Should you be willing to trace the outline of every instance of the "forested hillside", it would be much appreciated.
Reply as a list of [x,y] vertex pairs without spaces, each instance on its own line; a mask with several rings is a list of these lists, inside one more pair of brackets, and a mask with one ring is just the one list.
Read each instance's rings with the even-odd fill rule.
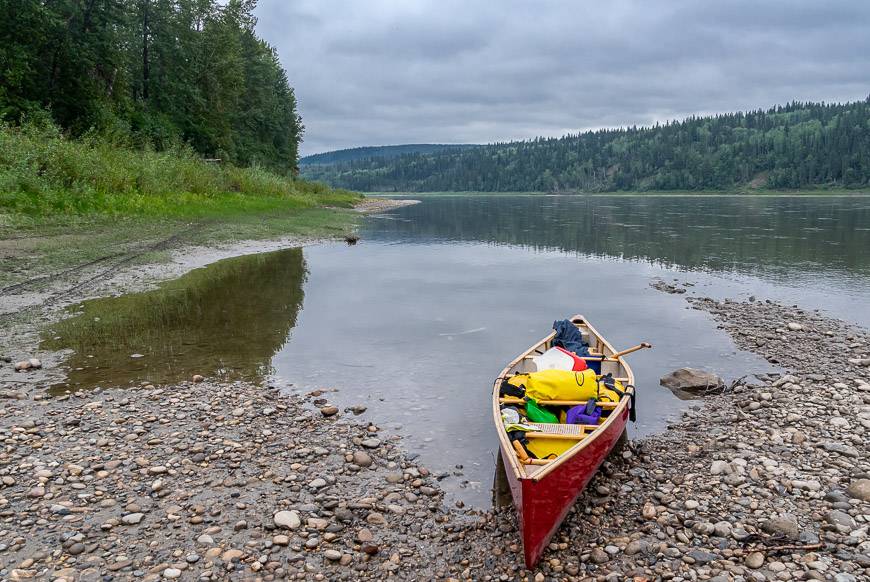
[[255,35],[254,0],[52,0],[0,0],[0,117],[11,124],[51,116],[54,122],[75,136],[90,133],[127,146],[165,149],[186,141],[201,155],[242,165],[259,164],[283,174],[296,171],[302,129],[294,94],[274,49]]
[[338,150],[307,156],[300,159],[300,166],[312,164],[330,164],[358,160],[375,157],[390,158],[405,154],[426,153],[435,153],[447,150],[457,150],[478,147],[474,144],[404,144],[402,145],[380,146],[371,146]]
[[815,187],[864,187],[870,185],[870,99],[847,104],[795,103],[770,109],[705,117],[694,117],[661,125],[585,132],[562,137],[493,144],[465,150],[407,154],[392,158],[373,158],[305,167],[305,176],[358,191],[631,191],[727,189],[737,187],[792,189]]

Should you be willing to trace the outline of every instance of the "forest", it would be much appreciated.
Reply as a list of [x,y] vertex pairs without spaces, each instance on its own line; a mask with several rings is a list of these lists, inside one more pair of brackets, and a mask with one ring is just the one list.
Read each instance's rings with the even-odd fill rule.
[[303,167],[303,176],[335,186],[362,191],[494,191],[586,192],[754,189],[857,188],[870,186],[870,97],[866,100],[842,104],[797,102],[762,110],[690,118],[647,127],[632,127],[583,132],[560,137],[491,144],[472,148],[359,159],[329,164],[308,164]]
[[163,152],[184,143],[202,156],[242,166],[256,165],[287,176],[297,173],[299,145],[303,130],[294,94],[274,48],[255,35],[254,0],[0,0],[0,120],[8,124],[48,122],[61,128],[72,138],[98,136],[103,140],[130,148],[148,148]]

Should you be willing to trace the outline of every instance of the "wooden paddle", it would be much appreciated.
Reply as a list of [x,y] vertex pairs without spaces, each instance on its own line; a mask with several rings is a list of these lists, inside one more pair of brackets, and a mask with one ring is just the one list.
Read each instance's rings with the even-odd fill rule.
[[530,457],[526,452],[521,443],[515,440],[511,442],[521,462],[526,464],[530,461]]
[[580,357],[580,359],[588,361],[618,361],[619,358],[623,356],[645,348],[652,348],[651,344],[643,341],[642,343],[630,348],[615,353],[608,357],[602,356],[594,356]]
[[513,446],[521,463],[527,465],[545,465],[553,461],[551,459],[534,459],[529,456],[524,449],[521,444],[517,441],[512,441]]

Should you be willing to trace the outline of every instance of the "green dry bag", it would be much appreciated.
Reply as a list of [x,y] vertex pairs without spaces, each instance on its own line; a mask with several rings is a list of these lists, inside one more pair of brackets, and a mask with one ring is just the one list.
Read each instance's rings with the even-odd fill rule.
[[552,413],[544,409],[539,407],[534,399],[528,398],[525,406],[528,419],[532,422],[543,423],[558,423],[558,418]]

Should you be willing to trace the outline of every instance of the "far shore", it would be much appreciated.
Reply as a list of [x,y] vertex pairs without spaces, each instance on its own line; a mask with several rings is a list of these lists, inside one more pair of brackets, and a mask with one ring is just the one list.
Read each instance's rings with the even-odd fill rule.
[[580,192],[512,192],[466,191],[422,192],[364,192],[364,196],[391,197],[464,196],[596,196],[604,197],[615,196],[660,197],[668,196],[679,197],[704,196],[735,197],[752,197],[756,196],[773,197],[810,197],[843,196],[865,197],[870,195],[870,190],[855,190],[839,189],[825,190],[736,190],[732,191],[716,190],[682,191],[644,191]]

